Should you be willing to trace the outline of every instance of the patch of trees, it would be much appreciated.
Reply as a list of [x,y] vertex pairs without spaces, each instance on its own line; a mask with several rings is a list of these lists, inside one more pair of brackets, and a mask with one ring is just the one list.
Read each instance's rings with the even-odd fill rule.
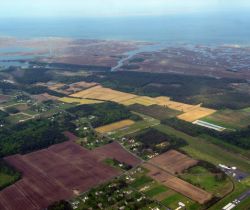
[[161,121],[162,124],[165,124],[176,129],[181,131],[187,134],[195,137],[204,134],[211,136],[225,142],[239,147],[245,149],[250,149],[250,126],[247,127],[247,128],[235,131],[228,131],[220,132],[210,129],[197,125],[181,120],[177,118],[172,118],[170,119],[166,119]]
[[0,190],[1,190],[12,184],[21,178],[21,174],[19,173],[12,167],[1,159],[0,160],[0,174],[3,174],[11,177],[10,179],[6,180],[7,181],[3,183],[5,184],[0,185]]
[[134,104],[129,106],[129,109],[133,111],[147,115],[157,119],[162,120],[167,118],[171,118],[181,113],[181,112],[165,107],[164,107],[157,105],[145,106],[138,104]]
[[39,82],[47,82],[51,80],[52,78],[52,77],[48,72],[49,69],[45,68],[32,68],[30,69],[25,69],[23,74],[18,76],[12,75],[14,76],[16,81],[23,84],[33,84]]
[[214,174],[215,174],[215,177],[216,181],[224,181],[227,177],[227,176],[224,172],[214,165],[206,161],[200,160],[197,165],[207,169],[209,171]]
[[140,63],[146,60],[143,58],[141,58],[137,57],[139,58],[134,58],[129,60],[129,63]]
[[0,119],[2,119],[9,116],[9,114],[7,112],[0,110]]
[[140,67],[141,66],[137,65],[132,64],[134,65],[131,64],[129,65],[124,65],[123,64],[122,69],[129,70],[140,69]]
[[140,120],[141,118],[140,117],[136,115],[131,113],[125,106],[121,105],[111,102],[105,102],[105,103],[86,105],[82,105],[78,106],[68,109],[69,112],[76,115],[78,117],[89,117],[91,123],[93,127],[97,127],[108,124],[118,121],[126,119],[136,120]]
[[6,111],[10,114],[16,114],[20,112],[16,107],[8,107],[4,110]]
[[[136,140],[142,143],[141,148],[138,150],[150,149],[152,149],[156,152],[161,153],[165,152],[171,149],[177,149],[186,145],[187,145],[186,141],[184,139],[176,137],[176,136],[166,134],[159,131],[155,129],[151,128],[149,129],[147,129],[137,134],[134,137]],[[156,145],[163,143],[163,142],[167,142],[168,143],[166,147],[159,147]]]
[[27,86],[23,88],[23,92],[24,91],[30,94],[35,95],[40,94],[47,93],[54,96],[60,97],[64,97],[66,95],[52,90],[51,90],[44,86]]
[[64,200],[60,200],[62,201],[58,201],[50,205],[47,209],[48,210],[73,210],[73,208],[72,208],[70,203]]
[[63,135],[61,130],[60,130],[57,122],[52,122],[49,120],[34,120],[30,121],[26,121],[25,123],[14,125],[4,128],[0,128],[0,157],[2,157],[18,153],[26,153],[43,148],[45,148],[53,144],[59,143],[65,141],[66,137]]
[[3,93],[8,93],[8,91],[13,90],[19,89],[18,88],[18,86],[14,84],[6,82],[0,81],[0,91],[1,89]]

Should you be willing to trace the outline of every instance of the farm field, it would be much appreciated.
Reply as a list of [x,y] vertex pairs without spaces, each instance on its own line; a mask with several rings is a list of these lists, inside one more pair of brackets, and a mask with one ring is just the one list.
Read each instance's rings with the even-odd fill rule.
[[[71,141],[55,145],[45,149],[24,155],[17,155],[6,157],[5,160],[21,172],[23,176],[21,180],[10,186],[0,192],[0,206],[6,206],[2,209],[29,209],[29,210],[45,208],[54,201],[62,199],[68,199],[97,185],[103,183],[120,174],[119,171],[102,163],[102,155],[85,149],[73,142],[74,138],[70,135]],[[114,147],[120,151],[117,155],[121,160],[122,162],[126,162],[132,155],[117,145]],[[102,149],[107,156],[109,156],[109,150],[113,148],[106,147]],[[138,161],[133,155],[132,157],[132,161]],[[14,196],[19,199],[13,201],[13,195]]]
[[201,107],[197,107],[195,108],[190,111],[185,112],[185,113],[178,116],[178,118],[189,122],[193,122],[202,118],[210,115],[216,112],[216,110],[215,110]]
[[157,181],[173,190],[178,192],[191,199],[201,204],[203,204],[207,202],[212,198],[212,194],[211,194],[180,179],[172,175],[159,167],[154,166],[150,163],[144,163],[143,166],[144,167],[149,170],[149,171],[148,175]]
[[97,83],[93,82],[87,83],[89,82],[80,81],[82,82],[71,83],[73,84],[57,83],[53,84],[45,83],[37,83],[37,85],[40,85],[48,87],[49,89],[63,94],[68,95],[81,91],[85,89],[90,88],[97,85]]
[[96,131],[103,134],[106,133],[110,132],[124,128],[127,128],[135,123],[133,120],[123,120],[118,122],[117,122],[107,125],[99,127],[95,129]]
[[145,121],[140,121],[136,122],[132,125],[125,129],[123,129],[117,130],[113,132],[110,135],[109,133],[110,137],[119,138],[120,138],[127,135],[135,133],[141,130],[143,130],[152,126],[159,124],[159,122],[157,121],[147,121],[143,120]]
[[175,150],[171,150],[167,152],[153,158],[149,160],[149,163],[156,165],[174,175],[177,174],[179,174],[185,170],[197,164],[199,162],[195,160]]
[[103,103],[103,101],[94,100],[90,99],[82,99],[67,97],[62,97],[64,98],[60,98],[59,101],[66,103],[70,103],[83,104],[92,104]]
[[213,114],[216,110],[205,108],[200,105],[191,105],[183,103],[172,101],[167,97],[156,97],[156,98],[145,96],[139,96],[132,94],[119,91],[113,90],[109,88],[105,88],[100,85],[94,87],[78,92],[69,96],[73,97],[87,99],[92,99],[99,100],[110,101],[122,104],[122,105],[129,106],[137,104],[147,107],[154,105],[159,105],[163,107],[166,107],[166,111],[173,110],[185,113],[178,115],[179,118],[190,122],[200,119]]
[[90,99],[95,99],[99,100],[112,101],[117,102],[121,100],[126,100],[126,101],[132,98],[135,98],[136,96],[136,95],[125,93],[107,88],[105,88],[99,85],[92,88],[87,89],[71,95],[71,97],[83,98]]
[[120,103],[126,106],[129,106],[135,104],[139,104],[145,106],[151,106],[156,104],[157,103],[154,99],[154,98],[149,97],[145,96],[139,96],[125,101],[121,101]]
[[44,94],[33,95],[32,98],[36,100],[36,101],[40,103],[45,101],[52,100],[57,100],[60,98],[55,96],[50,95],[47,93],[42,93]]
[[237,129],[247,127],[250,123],[250,109],[248,108],[245,109],[237,110],[224,109],[226,110],[221,110],[213,114],[202,119],[203,120],[207,122],[216,124],[231,129]]
[[141,160],[126,151],[119,143],[115,142],[97,148],[92,151],[98,158],[101,161],[105,160],[107,158],[112,158],[117,160],[122,163],[125,163],[134,167],[141,163]]
[[139,104],[135,104],[130,106],[129,105],[129,109],[136,112],[150,116],[159,120],[163,120],[165,119],[174,117],[182,113],[179,111],[157,105],[145,106]]

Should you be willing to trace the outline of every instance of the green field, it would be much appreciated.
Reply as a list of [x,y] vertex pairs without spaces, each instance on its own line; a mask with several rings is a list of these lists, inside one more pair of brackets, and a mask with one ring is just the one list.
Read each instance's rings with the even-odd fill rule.
[[221,110],[215,113],[214,114],[202,119],[204,121],[218,125],[226,128],[233,129],[237,129],[247,127],[249,124],[250,126],[250,108],[244,108],[246,109],[236,110],[231,110],[229,109]]
[[201,138],[192,137],[182,132],[176,130],[168,126],[164,125],[158,125],[153,128],[155,128],[159,130],[159,131],[174,135],[184,139],[188,142],[189,145],[182,147],[181,149],[192,157],[199,160],[204,160],[213,164],[216,165],[220,164],[220,163],[232,166],[236,166],[243,171],[250,173],[250,160],[248,160],[238,155],[223,149],[220,147]]
[[[208,209],[211,210],[216,210],[221,209],[227,204],[231,202],[239,196],[248,189],[250,188],[241,183],[237,182],[236,181],[234,187],[235,185],[234,191],[224,198]],[[244,206],[244,203],[241,203],[241,205],[237,206],[238,207],[234,209],[243,210],[247,210],[250,209],[246,207],[246,203]],[[245,202],[249,204],[250,200],[249,202],[250,199],[249,199]],[[248,206],[249,208],[249,205]]]
[[141,114],[140,114],[136,112],[132,112],[135,114],[139,115],[143,120],[135,122],[134,124],[125,129],[121,129],[112,133],[111,136],[111,137],[118,138],[131,134],[132,134],[150,127],[160,124],[160,121],[151,117]]
[[161,201],[162,204],[167,206],[172,209],[176,209],[179,205],[178,206],[178,202],[181,202],[185,204],[188,210],[195,210],[202,209],[202,208],[199,204],[195,203],[191,200],[188,198],[187,198],[184,196],[173,191],[172,190],[172,195],[171,193],[168,197]]
[[157,185],[159,186],[156,186],[145,192],[146,195],[150,197],[153,197],[157,195],[167,191],[169,189],[167,188],[166,187],[162,185]]
[[216,174],[214,174],[209,171],[205,168],[200,166],[195,166],[186,171],[185,173],[180,175],[180,178],[189,182],[192,184],[204,189],[205,190],[212,193],[218,197],[221,197],[230,192],[233,190],[233,184],[229,178],[227,178],[224,180],[217,180],[216,178]]
[[135,181],[131,183],[131,186],[135,188],[138,188],[144,185],[152,182],[153,180],[149,177],[144,175],[142,176],[138,178],[137,177]]
[[19,173],[15,171],[6,164],[0,159],[0,190],[10,185],[16,181],[20,178],[20,174]]

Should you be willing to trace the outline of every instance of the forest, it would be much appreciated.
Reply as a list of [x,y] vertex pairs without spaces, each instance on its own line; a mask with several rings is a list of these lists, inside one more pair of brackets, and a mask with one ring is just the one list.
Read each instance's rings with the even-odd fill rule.
[[3,128],[0,129],[0,158],[10,155],[20,153],[22,154],[34,151],[40,149],[45,148],[53,144],[59,143],[65,141],[66,137],[62,133],[60,129],[60,125],[57,124],[59,123],[51,122],[48,120],[43,119],[41,120],[33,120],[23,123]]
[[126,119],[130,119],[136,121],[141,119],[140,117],[136,115],[131,113],[125,106],[110,102],[106,102],[104,103],[88,105],[82,105],[68,109],[69,112],[76,115],[78,117],[85,117],[89,116],[90,120],[91,123],[93,127],[97,127],[108,124],[118,121]]

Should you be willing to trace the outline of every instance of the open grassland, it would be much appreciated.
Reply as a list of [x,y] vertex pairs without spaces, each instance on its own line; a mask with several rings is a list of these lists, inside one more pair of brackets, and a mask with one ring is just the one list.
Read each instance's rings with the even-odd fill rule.
[[147,107],[154,105],[159,105],[169,110],[170,109],[175,110],[181,112],[185,112],[177,117],[181,119],[191,122],[205,117],[210,115],[216,111],[216,110],[201,107],[201,105],[193,105],[172,101],[167,97],[156,97],[156,98],[145,96],[139,96],[132,94],[119,91],[113,90],[109,88],[105,88],[100,85],[72,94],[71,97],[81,98],[86,99],[92,99],[97,100],[110,101],[122,104],[122,105],[129,106],[137,104]]
[[100,133],[104,133],[102,134],[110,132],[124,128],[126,128],[134,124],[135,122],[132,120],[123,120],[118,122],[117,122],[107,125],[96,128],[95,130]]
[[250,160],[246,159],[243,157],[237,154],[235,154],[224,149],[201,138],[193,137],[190,136],[180,131],[178,131],[168,126],[162,125],[158,125],[153,128],[155,128],[162,132],[167,134],[171,134],[184,139],[188,142],[189,145],[183,147],[180,149],[184,151],[192,157],[199,160],[203,160],[207,161],[216,165],[220,164],[220,163],[232,166],[236,166],[243,171],[250,173]]
[[224,180],[222,180],[216,179],[216,174],[209,171],[205,168],[201,166],[196,166],[189,169],[182,174],[181,173],[180,178],[195,185],[195,186],[199,186],[209,192],[218,197],[222,197],[226,195],[232,191],[233,189],[233,185],[232,181],[228,178]]
[[[238,182],[234,182],[234,191],[222,199],[214,205],[208,209],[211,210],[216,210],[221,209],[229,203],[238,198],[238,196],[239,196],[246,191],[249,190],[249,187],[248,187],[242,183]],[[245,200],[246,201],[241,203],[233,210],[249,210],[250,205],[250,200],[249,198]]]
[[59,101],[66,103],[70,103],[85,104],[92,104],[103,103],[103,101],[96,100],[90,99],[82,99],[67,97],[62,97],[64,98],[60,98]]
[[218,125],[223,126],[227,128],[235,129],[247,127],[249,124],[250,126],[250,108],[246,108],[246,109],[237,110],[233,110],[227,109],[218,111],[215,113],[209,116],[202,119],[203,120],[207,122],[213,123]]

